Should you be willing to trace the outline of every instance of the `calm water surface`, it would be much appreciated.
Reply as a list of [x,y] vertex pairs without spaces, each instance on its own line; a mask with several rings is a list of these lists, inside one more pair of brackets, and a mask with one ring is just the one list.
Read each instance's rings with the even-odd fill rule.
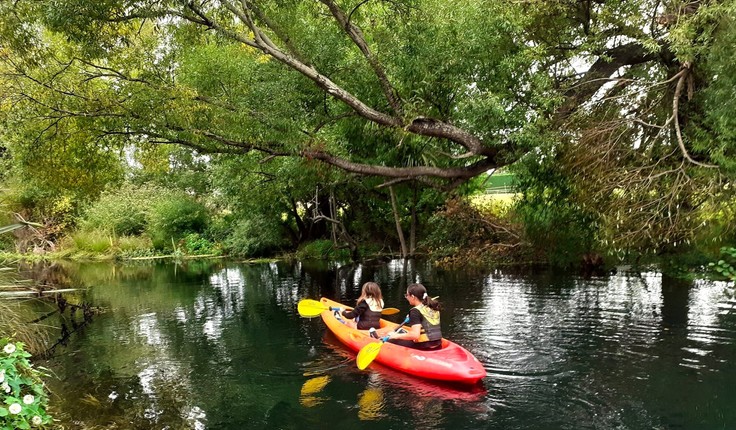
[[[58,377],[50,380],[55,417],[67,428],[164,429],[323,429],[736,429],[736,303],[725,294],[726,284],[703,281],[682,284],[655,272],[643,273],[619,269],[616,274],[586,279],[575,275],[436,270],[431,264],[399,261],[355,266],[299,263],[243,264],[222,262],[206,263],[72,266],[69,271],[72,281],[86,289],[68,300],[84,300],[106,311],[54,349],[54,356],[44,363]],[[443,334],[473,352],[490,374],[479,387],[463,389],[418,380],[377,365],[360,372],[355,365],[355,355],[339,344],[319,319],[300,319],[295,309],[299,299],[326,296],[352,305],[362,284],[369,280],[381,283],[388,305],[409,311],[403,295],[407,283],[420,281],[443,302]]]

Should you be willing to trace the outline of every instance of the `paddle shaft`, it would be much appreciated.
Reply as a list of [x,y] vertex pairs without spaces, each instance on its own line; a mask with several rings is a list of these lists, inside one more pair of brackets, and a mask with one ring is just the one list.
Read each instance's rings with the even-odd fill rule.
[[[383,344],[388,341],[390,336],[388,335],[380,339],[380,342],[372,342],[364,346],[358,353],[356,359],[356,363],[359,369],[362,370],[366,368],[378,355]],[[404,321],[395,328],[392,332],[398,332],[409,320],[408,314]]]
[[[400,312],[401,311],[397,308],[385,308],[381,310],[381,314],[384,315],[393,315]],[[329,310],[334,311],[341,309],[341,308],[330,307]],[[342,309],[347,310],[347,307]]]
[[407,315],[405,319],[391,332],[387,335],[382,338],[381,337],[382,344],[390,339],[390,333],[395,333],[399,331],[403,326],[409,322],[409,316]]
[[[320,315],[322,311],[327,310],[334,311],[341,308],[327,306],[319,301],[308,299],[302,299],[298,304],[298,309],[301,316],[306,317],[316,317]],[[396,308],[386,308],[381,311],[381,315],[393,315],[400,312],[400,310]]]

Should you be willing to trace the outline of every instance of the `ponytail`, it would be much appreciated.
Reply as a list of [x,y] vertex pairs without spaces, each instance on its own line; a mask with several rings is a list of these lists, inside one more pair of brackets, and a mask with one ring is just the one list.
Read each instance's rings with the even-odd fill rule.
[[424,304],[430,308],[438,311],[442,309],[441,303],[437,300],[427,296],[426,298],[422,300],[423,304]]
[[441,303],[435,299],[431,298],[428,294],[426,288],[421,284],[416,283],[408,286],[407,289],[407,293],[413,295],[421,300],[422,304],[432,309],[437,311],[441,310]]

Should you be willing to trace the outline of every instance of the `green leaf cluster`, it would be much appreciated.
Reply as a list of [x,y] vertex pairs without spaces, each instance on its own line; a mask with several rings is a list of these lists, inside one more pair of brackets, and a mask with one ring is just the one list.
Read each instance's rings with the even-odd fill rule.
[[12,342],[8,337],[2,337],[0,341],[0,397],[3,401],[0,407],[0,429],[16,429],[47,428],[52,422],[51,417],[47,414],[48,398],[44,384],[41,378],[44,374],[34,367],[28,359],[32,356],[24,350],[24,345],[20,342]]
[[736,248],[732,247],[722,247],[720,253],[720,259],[716,262],[709,262],[709,268],[717,273],[719,277],[727,279],[731,281],[736,281]]

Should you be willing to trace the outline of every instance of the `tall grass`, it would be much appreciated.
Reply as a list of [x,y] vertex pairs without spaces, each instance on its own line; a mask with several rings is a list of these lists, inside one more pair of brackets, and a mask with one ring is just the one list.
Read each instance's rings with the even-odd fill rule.
[[4,299],[0,298],[0,336],[5,336],[10,337],[25,344],[25,349],[33,355],[39,354],[45,351],[49,344],[49,334],[45,327],[38,324],[30,324],[29,322],[35,319],[36,315],[21,301],[14,299]]
[[101,258],[129,257],[134,256],[145,256],[153,254],[153,245],[150,238],[146,236],[118,236],[102,230],[93,230],[89,231],[81,230],[73,233],[63,244],[61,254],[67,256],[83,257],[86,256]]
[[114,237],[100,230],[92,230],[90,231],[78,231],[71,235],[71,237],[74,247],[79,251],[103,254],[109,252],[114,246]]

